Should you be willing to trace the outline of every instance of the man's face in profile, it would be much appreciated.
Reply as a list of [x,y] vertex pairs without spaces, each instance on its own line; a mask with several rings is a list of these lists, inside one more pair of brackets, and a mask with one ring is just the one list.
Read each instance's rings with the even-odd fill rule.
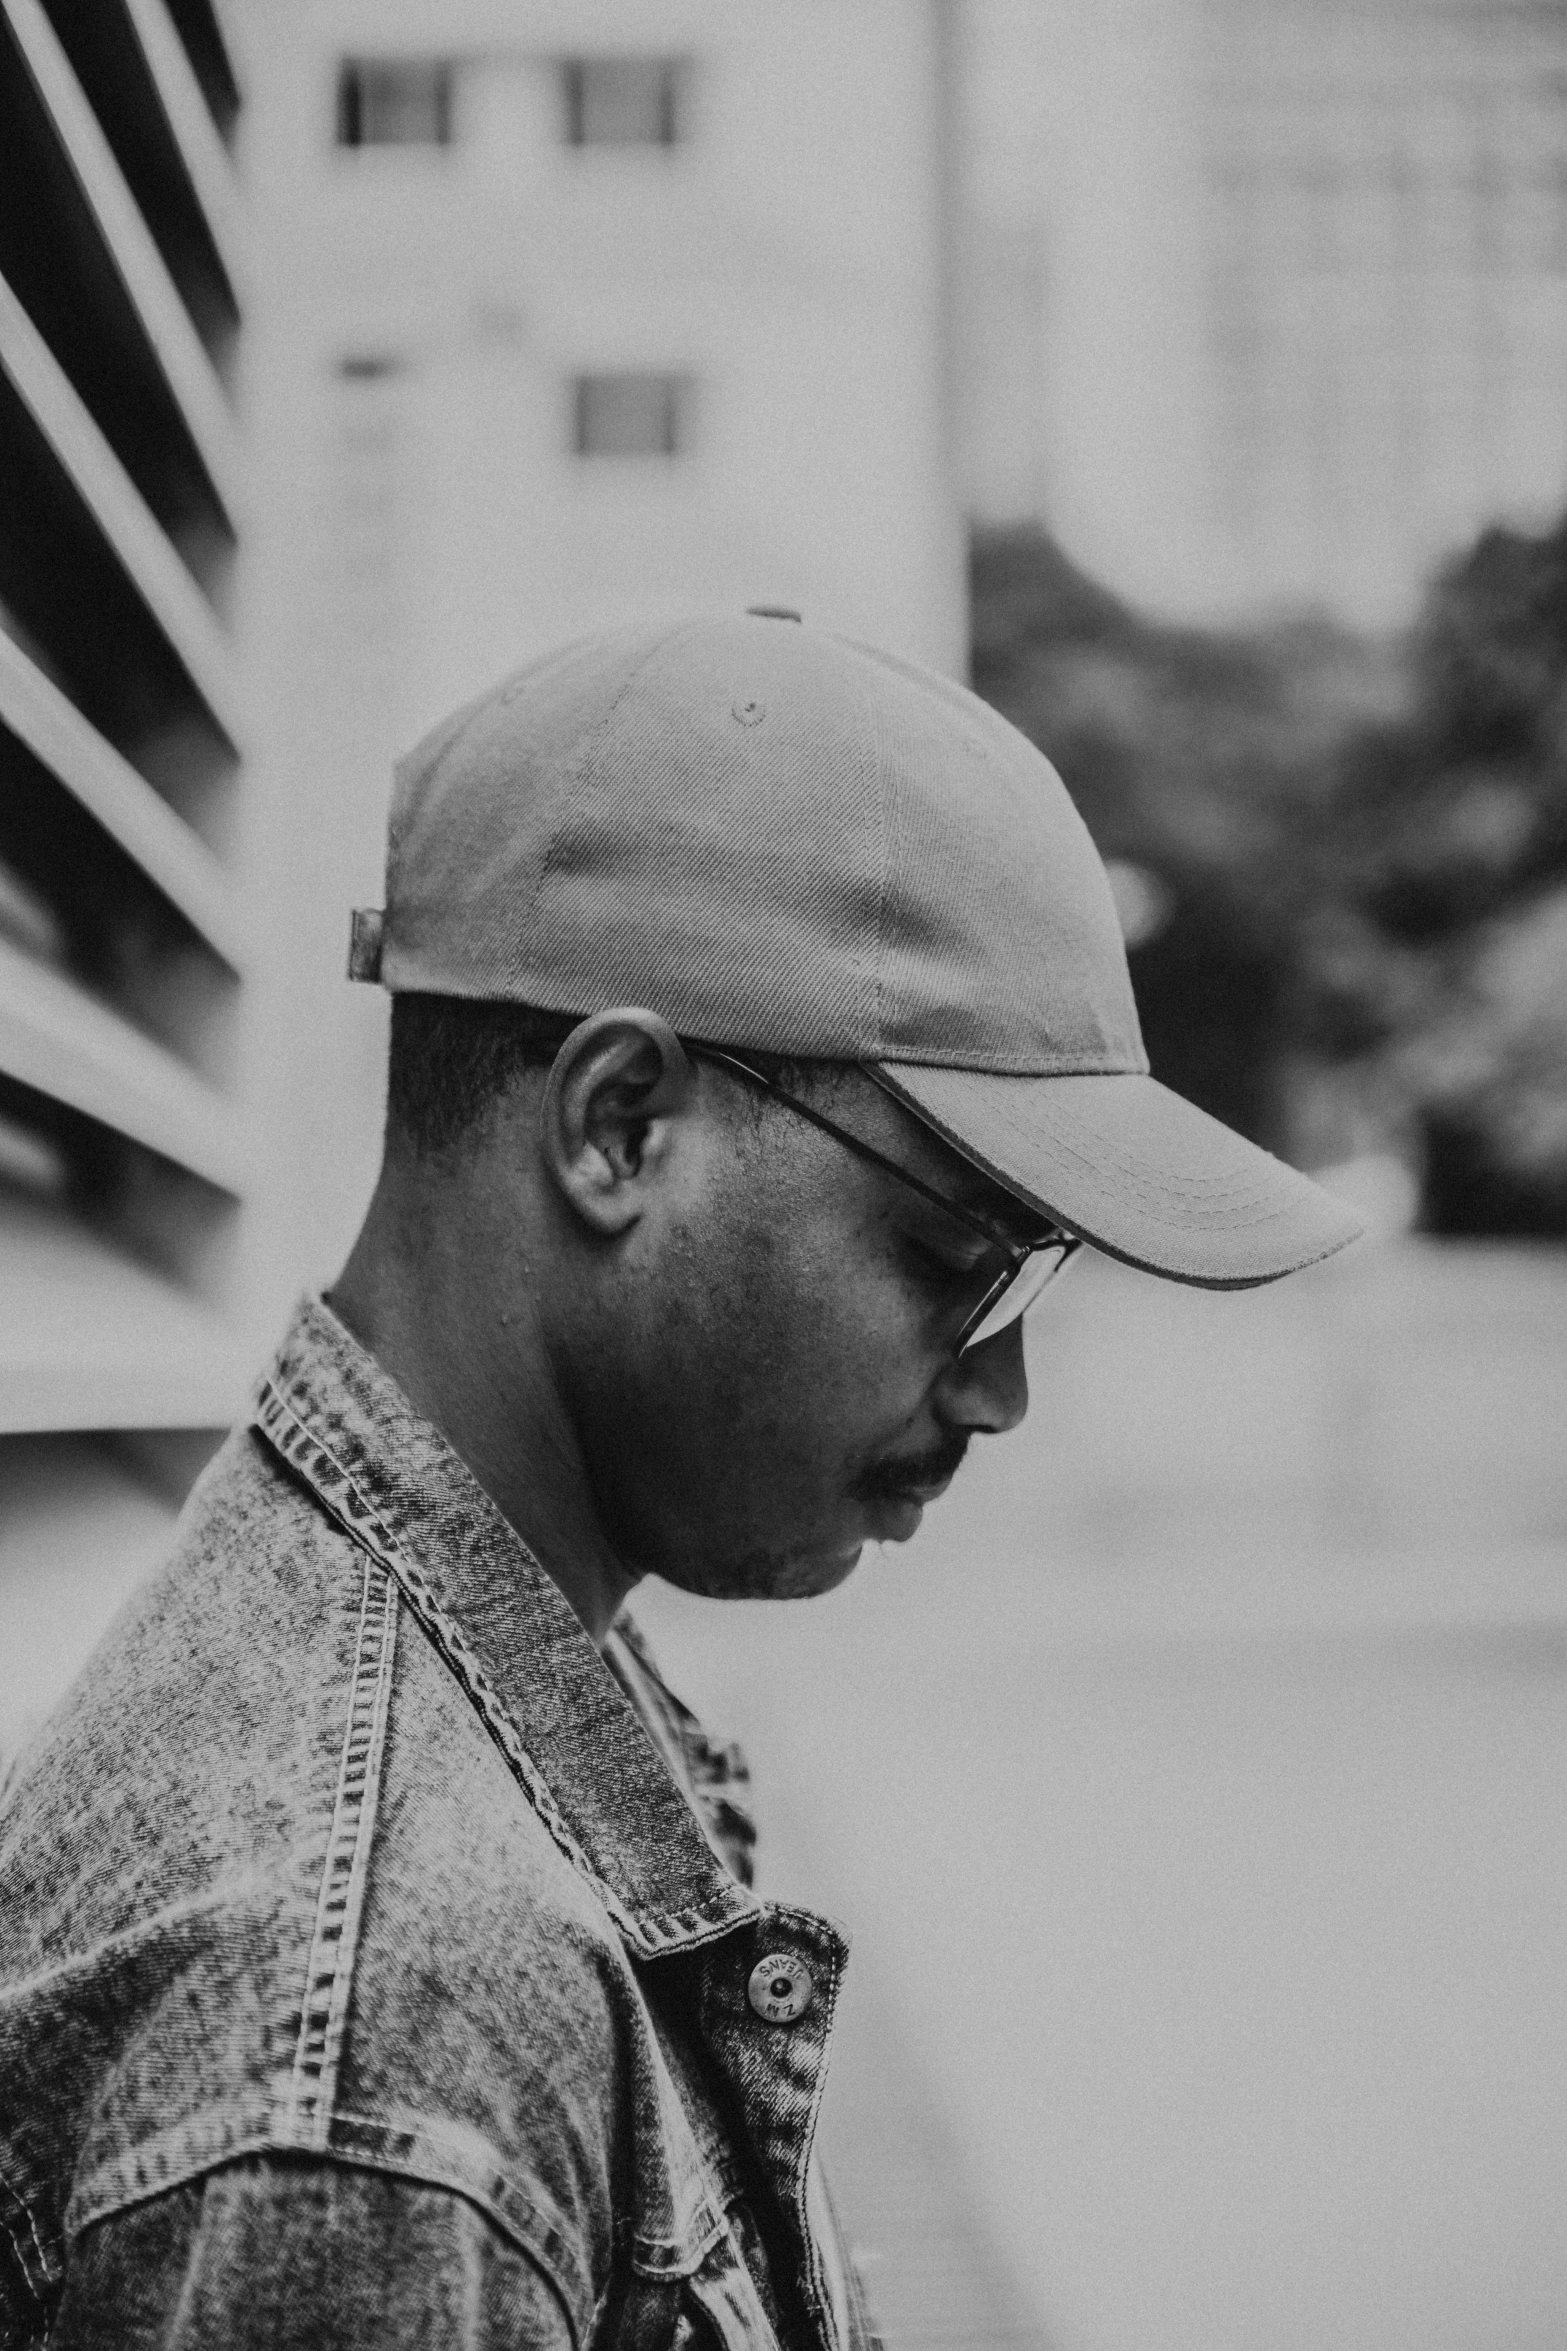
[[[770,1106],[760,1111],[723,1073],[700,1067],[685,1140],[660,1207],[626,1239],[619,1271],[565,1365],[568,1398],[603,1524],[621,1557],[687,1590],[719,1596],[797,1597],[832,1589],[850,1573],[866,1541],[906,1540],[961,1463],[971,1435],[1015,1427],[1027,1406],[1020,1323],[959,1357],[953,1341],[998,1263],[980,1235],[817,1130]],[[1005,1211],[1007,1199],[856,1072],[848,1070],[833,1084],[833,1116],[933,1188],[970,1206]]]

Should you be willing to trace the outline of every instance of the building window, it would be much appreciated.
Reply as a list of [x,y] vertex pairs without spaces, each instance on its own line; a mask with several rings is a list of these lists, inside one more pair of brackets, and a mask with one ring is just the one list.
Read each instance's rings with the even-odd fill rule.
[[396,354],[385,352],[356,352],[344,354],[338,361],[338,373],[344,380],[355,383],[384,381],[401,373],[402,362]]
[[620,57],[567,60],[562,68],[567,143],[573,146],[673,146],[681,136],[681,69],[679,60],[663,57]]
[[627,372],[578,376],[574,386],[574,444],[577,455],[623,457],[680,455],[690,443],[691,380],[675,374]]
[[337,145],[350,148],[395,145],[447,146],[452,142],[452,65],[448,59],[345,59],[340,63],[337,90]]

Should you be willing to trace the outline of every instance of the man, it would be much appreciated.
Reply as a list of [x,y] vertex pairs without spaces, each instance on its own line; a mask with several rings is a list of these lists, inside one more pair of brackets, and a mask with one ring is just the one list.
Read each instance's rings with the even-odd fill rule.
[[83,2346],[850,2346],[866,2326],[811,2153],[846,1945],[830,1922],[752,1893],[743,1777],[658,1680],[623,1607],[646,1573],[712,1596],[809,1595],[839,1583],[867,1540],[907,1538],[974,1438],[1015,1428],[1026,1406],[1020,1311],[1084,1242],[1176,1279],[1232,1287],[1268,1280],[1342,1246],[1354,1224],[1308,1183],[1159,1088],[1147,1074],[1112,902],[1096,854],[1053,770],[965,691],[776,613],[595,639],[531,667],[433,733],[398,774],[383,914],[356,917],[352,969],[394,996],[385,1165],[362,1233],[330,1297],[304,1304],[255,1403],[192,1495],[170,1565],[132,1604],[24,1765],[0,1829],[0,2198],[4,2340]]

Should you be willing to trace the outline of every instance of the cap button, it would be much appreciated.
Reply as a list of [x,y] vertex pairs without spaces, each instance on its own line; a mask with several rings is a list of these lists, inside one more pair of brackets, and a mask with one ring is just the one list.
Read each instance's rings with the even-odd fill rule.
[[778,605],[761,604],[745,608],[748,616],[771,618],[798,623],[802,623],[802,615],[800,611]]
[[810,1968],[793,1953],[774,1952],[764,1956],[751,1972],[747,1989],[750,2006],[757,2015],[770,2023],[791,2025],[807,2010],[813,1996],[814,1984]]

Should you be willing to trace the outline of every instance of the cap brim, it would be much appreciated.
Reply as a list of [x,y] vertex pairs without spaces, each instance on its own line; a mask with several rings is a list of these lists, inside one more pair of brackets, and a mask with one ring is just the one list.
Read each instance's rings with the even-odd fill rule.
[[1102,1251],[1148,1272],[1201,1287],[1236,1288],[1266,1283],[1331,1255],[1359,1236],[1363,1228],[1349,1209],[1301,1174],[1144,1074],[1012,1076],[927,1065],[877,1063],[875,1072],[888,1089],[969,1160],[1036,1209],[1055,1218]]

